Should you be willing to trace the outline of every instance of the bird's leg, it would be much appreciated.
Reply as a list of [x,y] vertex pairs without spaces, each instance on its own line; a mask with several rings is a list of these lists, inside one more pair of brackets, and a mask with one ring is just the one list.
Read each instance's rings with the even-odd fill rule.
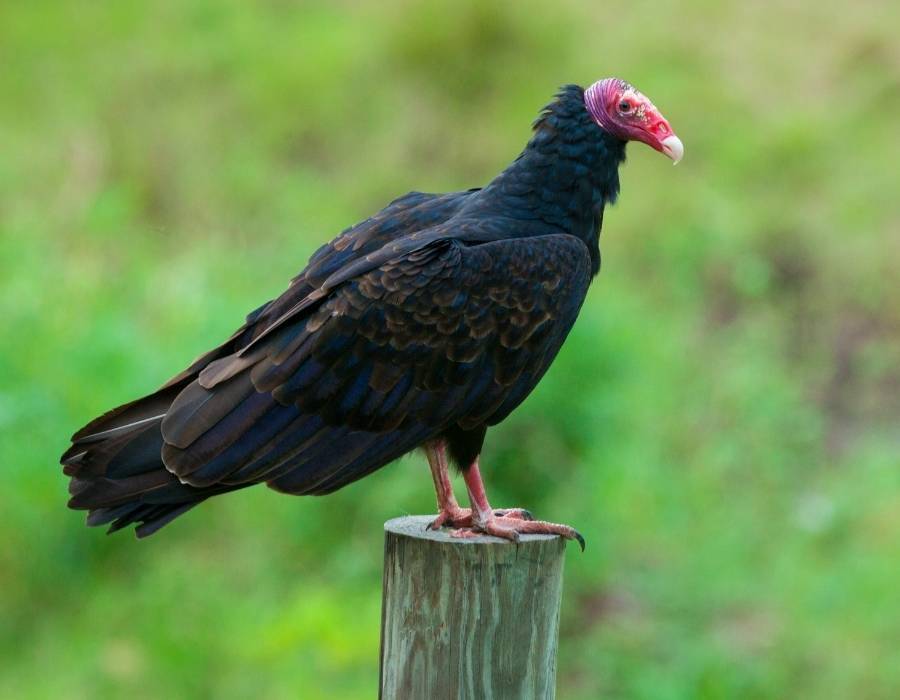
[[[455,498],[450,477],[445,443],[441,439],[427,443],[424,447],[434,482],[437,499],[439,515],[428,525],[428,529],[438,529],[445,525],[456,528],[471,528],[473,524],[471,508],[461,508]],[[494,511],[495,515],[529,520],[533,517],[528,511],[521,509],[507,509]],[[474,465],[477,471],[477,460]]]
[[480,533],[501,537],[517,542],[520,534],[556,534],[568,539],[577,540],[583,550],[585,545],[584,538],[573,528],[566,525],[533,520],[528,512],[520,509],[512,509],[504,511],[496,511],[491,508],[487,498],[478,463],[477,458],[463,474],[469,495],[471,506],[471,525],[469,529],[456,530],[455,536],[465,537]]
[[446,524],[455,527],[470,527],[472,523],[472,510],[459,507],[454,495],[449,473],[445,442],[439,440],[427,443],[424,447],[434,482],[437,499],[438,511],[437,517],[429,524],[428,529],[438,529]]

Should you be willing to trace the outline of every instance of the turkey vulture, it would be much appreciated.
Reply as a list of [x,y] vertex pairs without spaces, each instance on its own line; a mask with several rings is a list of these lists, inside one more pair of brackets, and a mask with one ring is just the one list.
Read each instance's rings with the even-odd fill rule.
[[[486,497],[478,463],[487,428],[505,419],[535,387],[552,362],[575,321],[591,281],[600,269],[599,234],[605,205],[616,200],[626,141],[638,139],[678,162],[684,147],[652,102],[625,81],[609,77],[586,88],[565,85],[534,122],[532,137],[516,160],[485,187],[444,194],[408,193],[320,248],[283,294],[252,312],[236,332],[153,393],[107,412],[77,432],[60,462],[71,479],[69,507],[89,510],[87,525],[110,524],[109,532],[135,523],[137,536],[148,536],[207,498],[262,482],[284,493],[321,495],[335,491],[421,446],[425,451],[434,480],[439,512],[431,527],[452,526],[460,536],[483,533],[516,540],[519,533],[551,533],[585,542],[572,527],[535,520],[523,509],[493,510]],[[458,506],[447,471],[451,461],[463,472],[472,509]]]

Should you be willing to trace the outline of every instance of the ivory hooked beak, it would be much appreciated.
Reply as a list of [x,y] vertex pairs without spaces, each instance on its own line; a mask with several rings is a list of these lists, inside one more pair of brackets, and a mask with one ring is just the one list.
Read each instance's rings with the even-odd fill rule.
[[676,164],[682,159],[684,152],[684,148],[683,144],[679,138],[673,134],[674,135],[669,136],[661,141],[662,152],[672,159],[674,164]]

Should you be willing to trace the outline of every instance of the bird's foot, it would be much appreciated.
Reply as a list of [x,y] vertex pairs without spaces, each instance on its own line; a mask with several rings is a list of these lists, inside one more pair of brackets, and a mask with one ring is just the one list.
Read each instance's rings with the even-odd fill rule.
[[458,506],[444,507],[432,522],[427,527],[428,530],[437,530],[445,526],[457,528],[471,527],[472,523],[472,512],[470,508],[462,508]]
[[[430,530],[437,530],[445,526],[453,528],[473,528],[472,508],[462,508],[457,506],[443,509],[433,521],[426,528]],[[493,511],[493,516],[523,521],[533,521],[533,516],[529,511],[519,508],[499,509]]]
[[451,535],[457,537],[471,537],[486,534],[518,542],[520,534],[547,534],[558,535],[571,540],[577,540],[583,552],[585,545],[585,541],[582,535],[570,526],[531,519],[530,517],[526,519],[508,515],[498,515],[501,511],[494,511],[486,517],[474,522],[469,526],[455,530]]

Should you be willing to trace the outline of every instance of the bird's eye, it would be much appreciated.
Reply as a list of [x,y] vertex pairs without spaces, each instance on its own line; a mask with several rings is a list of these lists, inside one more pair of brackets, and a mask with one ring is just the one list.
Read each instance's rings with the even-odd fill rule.
[[622,100],[618,106],[620,112],[625,113],[629,112],[631,108],[631,104],[627,101]]

